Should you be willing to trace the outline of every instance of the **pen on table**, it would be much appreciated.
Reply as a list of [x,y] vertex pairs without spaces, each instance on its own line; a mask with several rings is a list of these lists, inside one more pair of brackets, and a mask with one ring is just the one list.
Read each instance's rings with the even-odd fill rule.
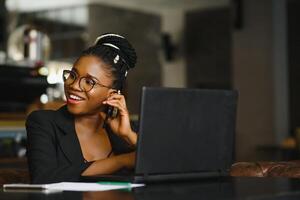
[[129,186],[130,188],[131,184],[130,182],[117,182],[105,181],[101,181],[96,183],[104,185],[109,185],[124,186]]

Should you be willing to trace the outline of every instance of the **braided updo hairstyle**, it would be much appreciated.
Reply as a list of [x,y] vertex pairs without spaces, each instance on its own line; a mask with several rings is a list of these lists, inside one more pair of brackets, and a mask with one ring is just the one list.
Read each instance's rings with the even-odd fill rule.
[[135,51],[131,44],[127,40],[126,38],[120,35],[111,33],[107,33],[100,36],[96,39],[94,45],[85,50],[81,53],[80,57],[85,56],[91,56],[89,55],[95,56],[101,59],[107,66],[114,80],[112,86],[114,89],[118,89],[122,90],[123,84],[126,78],[129,69],[135,67],[136,62],[137,60],[137,56]]

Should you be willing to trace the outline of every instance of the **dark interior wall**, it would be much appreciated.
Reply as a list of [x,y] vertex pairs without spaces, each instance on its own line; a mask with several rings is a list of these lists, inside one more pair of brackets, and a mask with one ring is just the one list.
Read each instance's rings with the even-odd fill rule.
[[289,100],[290,126],[292,134],[295,130],[295,129],[300,127],[300,83],[299,85],[300,77],[300,28],[299,24],[300,14],[299,10],[300,10],[300,0],[288,0],[287,6],[288,20],[287,26],[288,26],[288,61],[289,91]]
[[274,144],[275,139],[274,130],[274,102],[273,65],[273,29],[272,24],[273,20],[272,5],[273,1],[267,0],[243,0],[243,23],[242,28],[234,31],[233,40],[233,80],[234,88],[238,89],[239,93],[239,100],[237,124],[237,137],[236,141],[237,147],[237,160],[261,160],[256,150],[257,145]]
[[6,50],[6,46],[7,32],[7,26],[6,28],[7,24],[7,10],[5,6],[5,0],[1,0],[0,3],[0,50]]
[[130,112],[136,114],[139,112],[139,99],[142,86],[161,86],[161,68],[159,60],[159,52],[161,44],[161,21],[160,17],[155,15],[133,11],[126,9],[91,4],[89,7],[89,20],[88,31],[91,45],[97,37],[103,33],[112,32],[118,33],[124,35],[132,44],[137,51],[138,59],[136,67],[130,71],[129,71],[127,83],[127,91],[128,95],[127,100],[128,107]]
[[185,51],[187,67],[187,83],[188,87],[207,88],[231,88],[231,72],[232,74],[231,65],[231,54],[232,40],[231,11],[229,7],[222,8],[218,8],[206,10],[190,11],[185,15],[185,38],[186,44]]

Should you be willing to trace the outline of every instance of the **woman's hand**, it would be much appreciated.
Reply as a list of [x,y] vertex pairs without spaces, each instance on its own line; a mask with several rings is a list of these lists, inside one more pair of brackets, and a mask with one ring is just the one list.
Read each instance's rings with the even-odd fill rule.
[[115,107],[118,109],[118,113],[117,117],[113,118],[108,118],[107,124],[108,123],[112,131],[113,132],[124,139],[131,145],[135,146],[136,145],[137,137],[136,133],[131,129],[129,114],[127,108],[125,98],[124,96],[120,94],[114,93],[105,101],[102,103],[104,104]]
[[127,153],[114,156],[93,162],[82,174],[82,175],[87,176],[99,174],[110,174],[114,173],[119,170],[123,168],[132,169],[133,167],[134,169],[136,152],[130,152],[132,153]]

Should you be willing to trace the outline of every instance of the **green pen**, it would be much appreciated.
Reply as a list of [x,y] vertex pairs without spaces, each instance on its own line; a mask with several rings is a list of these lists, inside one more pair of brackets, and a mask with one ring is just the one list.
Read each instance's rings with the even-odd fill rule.
[[119,190],[126,191],[131,191],[131,183],[127,182],[113,182],[105,181],[101,181],[96,183],[99,183],[97,184],[106,185],[121,186],[125,186],[127,187]]
[[131,183],[129,182],[123,182],[115,181],[117,182],[105,181],[96,182],[99,183],[97,184],[108,185],[123,186],[131,187]]

